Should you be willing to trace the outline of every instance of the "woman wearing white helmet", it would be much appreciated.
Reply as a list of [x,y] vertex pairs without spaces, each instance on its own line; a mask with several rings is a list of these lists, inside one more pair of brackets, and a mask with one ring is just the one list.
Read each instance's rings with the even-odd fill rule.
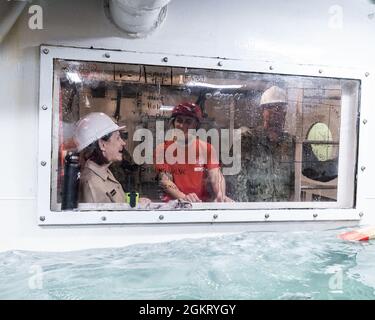
[[[77,122],[74,137],[77,147],[77,152],[83,152],[83,156],[86,161],[84,168],[81,174],[80,191],[80,202],[93,203],[105,203],[112,202],[121,203],[125,202],[125,193],[120,183],[118,182],[109,169],[110,164],[117,161],[122,161],[122,152],[127,143],[121,137],[120,132],[125,126],[120,127],[112,121],[108,115],[100,112],[95,112],[87,115]],[[150,201],[147,199],[140,199],[140,202]]]

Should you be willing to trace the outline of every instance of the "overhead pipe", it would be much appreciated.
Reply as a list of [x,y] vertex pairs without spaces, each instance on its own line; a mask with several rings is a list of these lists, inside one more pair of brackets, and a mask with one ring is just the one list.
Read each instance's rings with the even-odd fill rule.
[[121,29],[127,33],[130,37],[139,38],[145,37],[159,27],[166,17],[167,9],[167,5],[172,0],[109,0],[109,14],[112,21]]
[[4,39],[11,29],[21,14],[26,5],[26,1],[11,1],[13,2],[7,1],[1,1],[0,4],[0,45]]

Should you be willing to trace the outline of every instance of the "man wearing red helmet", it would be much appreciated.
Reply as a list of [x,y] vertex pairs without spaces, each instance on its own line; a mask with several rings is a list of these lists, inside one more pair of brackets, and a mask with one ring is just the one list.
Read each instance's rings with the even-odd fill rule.
[[[156,162],[155,166],[158,173],[159,181],[163,191],[163,201],[168,201],[174,199],[180,199],[192,202],[199,202],[212,201],[219,202],[231,200],[225,196],[225,181],[220,169],[219,162],[215,150],[211,144],[201,140],[189,132],[189,130],[197,130],[202,119],[202,112],[199,106],[193,103],[184,102],[173,108],[171,119],[171,124],[173,128],[178,129],[183,133],[182,143],[178,139],[166,141],[157,147],[155,152],[156,158],[163,159],[163,163]],[[168,160],[167,154],[172,150],[174,156],[183,149],[184,160],[174,163]],[[208,188],[213,191],[211,196]]]

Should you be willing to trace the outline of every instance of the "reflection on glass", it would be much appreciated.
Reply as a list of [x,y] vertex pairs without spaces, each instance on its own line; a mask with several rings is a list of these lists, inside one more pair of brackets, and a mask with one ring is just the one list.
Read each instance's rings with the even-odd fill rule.
[[[220,166],[220,179],[213,183],[205,159],[194,158],[192,173],[202,170],[201,189],[205,197],[199,200],[209,202],[216,201],[219,188],[226,198],[242,203],[270,202],[337,201],[338,173],[338,161],[340,146],[341,109],[344,84],[351,84],[358,93],[359,84],[353,80],[347,80],[199,69],[75,61],[56,59],[54,65],[54,128],[52,194],[52,206],[58,210],[61,196],[64,173],[64,157],[68,151],[75,151],[76,145],[73,137],[76,121],[93,112],[102,112],[109,116],[120,126],[126,126],[127,138],[121,162],[111,164],[110,170],[121,185],[125,193],[134,191],[156,202],[161,202],[166,199],[154,161],[156,147],[166,140],[167,131],[174,127],[173,111],[179,104],[190,103],[198,105],[202,114],[198,127],[205,133],[206,137],[193,133],[195,138],[212,146]],[[172,182],[177,186],[172,174]]]

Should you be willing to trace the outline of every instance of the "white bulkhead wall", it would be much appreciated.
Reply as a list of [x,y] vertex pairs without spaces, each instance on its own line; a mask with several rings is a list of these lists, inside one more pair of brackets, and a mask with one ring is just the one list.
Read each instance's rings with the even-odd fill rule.
[[[37,184],[37,174],[39,67],[39,46],[43,44],[128,50],[132,51],[255,60],[265,60],[277,63],[285,62],[359,68],[375,76],[375,44],[373,40],[375,32],[375,5],[373,0],[359,0],[311,1],[292,0],[288,1],[270,0],[266,2],[243,0],[230,1],[220,0],[174,0],[169,5],[166,19],[161,27],[144,39],[132,39],[112,24],[106,16],[102,0],[32,1],[43,8],[43,30],[30,30],[28,23],[32,14],[28,14],[29,2],[16,24],[0,45],[0,130],[2,139],[0,162],[1,171],[0,196],[0,250],[17,249],[48,250],[67,250],[91,247],[119,246],[130,243],[156,241],[192,236],[212,232],[236,229],[234,225],[225,227],[211,226],[155,226],[43,228],[37,226],[36,198]],[[369,211],[365,213],[363,223],[375,223],[375,212],[370,212],[370,208],[375,206],[375,188],[370,187],[365,189]],[[367,114],[368,126],[362,131],[372,147],[371,138],[375,136],[374,114]],[[371,151],[366,168],[366,175],[369,182],[375,177],[375,154]]]

